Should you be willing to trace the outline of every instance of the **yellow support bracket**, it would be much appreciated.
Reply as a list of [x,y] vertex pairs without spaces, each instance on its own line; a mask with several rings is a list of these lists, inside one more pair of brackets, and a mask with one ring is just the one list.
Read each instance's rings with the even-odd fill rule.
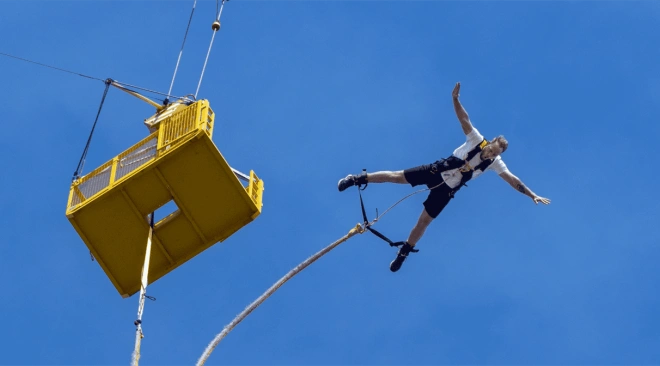
[[138,93],[125,88],[121,85],[114,81],[111,81],[110,84],[115,87],[127,93],[136,97],[141,100],[142,100],[153,106],[159,111],[163,110],[166,107],[162,105],[157,103],[150,99]]

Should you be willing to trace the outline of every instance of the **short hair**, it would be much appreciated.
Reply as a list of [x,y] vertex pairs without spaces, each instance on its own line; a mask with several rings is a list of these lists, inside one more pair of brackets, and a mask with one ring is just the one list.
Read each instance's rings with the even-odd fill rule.
[[506,151],[508,147],[508,142],[504,137],[503,135],[500,135],[493,139],[493,143],[497,142],[500,147],[502,148],[502,152]]

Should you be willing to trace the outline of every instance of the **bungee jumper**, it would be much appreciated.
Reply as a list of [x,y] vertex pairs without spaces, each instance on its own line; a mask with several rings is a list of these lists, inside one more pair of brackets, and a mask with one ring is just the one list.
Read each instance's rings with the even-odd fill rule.
[[[409,184],[413,187],[420,185],[426,185],[430,191],[427,198],[423,203],[424,208],[416,224],[412,229],[406,241],[394,243],[381,234],[370,229],[376,235],[389,242],[391,246],[401,246],[396,257],[390,264],[390,269],[393,273],[399,270],[410,252],[419,252],[415,247],[432,221],[436,218],[459,190],[469,181],[490,170],[495,172],[505,181],[518,191],[532,199],[535,204],[542,203],[546,205],[550,203],[549,199],[539,196],[532,191],[516,176],[510,172],[502,159],[501,154],[508,149],[508,142],[501,134],[489,141],[483,137],[480,133],[472,124],[466,111],[459,100],[460,82],[455,85],[452,92],[453,106],[467,141],[457,148],[450,157],[441,159],[432,163],[397,171],[379,171],[371,173],[364,171],[358,175],[350,174],[338,182],[338,190],[341,192],[352,186],[360,187],[369,183],[386,183]],[[362,204],[363,213],[366,222],[366,215]]]

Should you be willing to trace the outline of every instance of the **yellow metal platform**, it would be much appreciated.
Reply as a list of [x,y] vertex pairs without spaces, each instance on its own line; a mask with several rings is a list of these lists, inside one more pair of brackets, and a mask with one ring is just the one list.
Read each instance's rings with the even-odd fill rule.
[[263,188],[263,183],[251,170],[245,187],[212,141],[214,114],[206,100],[201,100],[183,108],[179,105],[163,114],[163,118],[150,119],[153,134],[75,182],[71,186],[66,213],[67,217],[122,297],[128,297],[140,290],[140,278],[144,259],[149,228],[148,215],[172,200],[176,205],[177,211],[155,223],[148,281],[152,283],[216,243],[221,242],[252,221],[261,213]]

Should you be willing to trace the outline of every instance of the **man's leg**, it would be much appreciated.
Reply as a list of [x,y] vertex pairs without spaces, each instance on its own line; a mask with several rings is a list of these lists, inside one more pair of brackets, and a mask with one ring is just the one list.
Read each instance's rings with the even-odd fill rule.
[[418,251],[414,247],[416,243],[420,240],[428,226],[435,219],[428,214],[426,208],[424,208],[416,224],[411,231],[407,241],[403,243],[397,254],[397,256],[390,264],[390,270],[394,272],[398,271],[409,254],[410,252],[414,252]]
[[367,181],[370,183],[387,183],[408,184],[408,183],[404,175],[404,171],[403,170],[399,171],[381,171],[367,174]]
[[408,184],[403,170],[399,171],[381,171],[370,173],[363,172],[359,175],[349,175],[338,182],[338,187],[339,191],[343,191],[348,188],[355,185],[363,185],[369,183],[389,183]]
[[407,241],[410,245],[414,247],[421,238],[425,232],[427,228],[434,219],[434,218],[430,216],[427,212],[425,208],[424,208],[416,224],[411,231],[411,232]]
[[410,252],[414,252],[419,251],[414,248],[421,238],[430,224],[440,213],[448,203],[450,199],[449,190],[445,188],[433,189],[424,203],[424,208],[416,224],[411,231],[408,240],[404,242],[399,251],[396,258],[390,263],[390,270],[394,272],[398,271]]

